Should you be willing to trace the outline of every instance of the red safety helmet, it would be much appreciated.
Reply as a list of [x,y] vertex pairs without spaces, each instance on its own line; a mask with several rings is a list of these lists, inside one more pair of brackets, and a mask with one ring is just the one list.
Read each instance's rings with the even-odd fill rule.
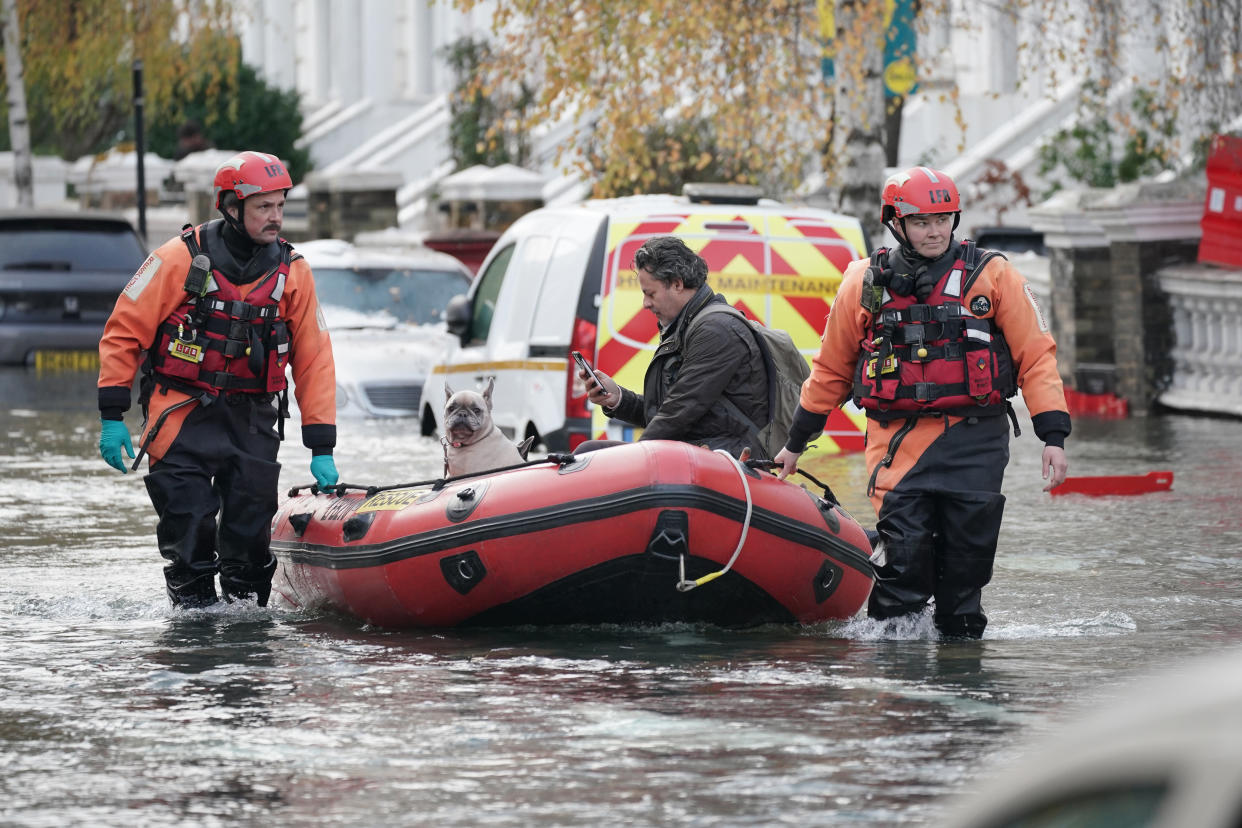
[[958,190],[951,178],[944,173],[925,166],[917,166],[892,175],[886,181],[882,190],[882,204],[881,219],[886,225],[895,218],[902,219],[914,214],[959,213],[961,208]]
[[282,161],[274,155],[252,151],[243,151],[225,162],[217,169],[213,181],[216,210],[220,208],[223,192],[232,190],[240,201],[258,193],[288,190],[293,186],[290,176]]

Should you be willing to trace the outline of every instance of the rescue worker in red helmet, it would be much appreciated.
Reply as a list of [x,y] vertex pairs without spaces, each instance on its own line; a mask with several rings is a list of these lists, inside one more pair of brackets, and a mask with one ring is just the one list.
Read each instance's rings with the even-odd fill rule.
[[140,400],[145,420],[136,470],[144,453],[151,459],[145,484],[158,517],[157,546],[167,562],[164,571],[168,594],[174,606],[197,607],[217,602],[216,575],[225,601],[248,598],[266,606],[276,563],[269,547],[271,521],[277,507],[279,465],[277,455],[287,413],[286,367],[290,367],[301,416],[302,442],[312,451],[311,472],[319,485],[336,484],[335,372],[330,340],[320,311],[310,267],[280,235],[286,194],[293,183],[283,163],[275,156],[247,150],[224,162],[214,175],[215,205],[223,217],[186,230],[154,251],[121,292],[101,338],[98,401],[101,417],[100,454],[109,465],[127,473],[121,449],[134,459],[133,445],[122,415],[129,409],[132,380],[142,367]]
[[890,176],[882,190],[882,220],[900,245],[849,264],[836,297],[785,448],[775,457],[782,478],[792,472],[809,439],[822,432],[828,412],[851,398],[868,416],[865,457],[869,473],[868,494],[877,513],[878,541],[872,558],[877,578],[867,608],[873,620],[918,614],[934,599],[934,623],[942,636],[979,638],[987,625],[980,594],[991,577],[1003,510],[1002,477],[1009,458],[1008,425],[1019,435],[1018,422],[1008,398],[1021,389],[1037,437],[1045,443],[1040,464],[1046,491],[1064,481],[1068,466],[1063,443],[1072,429],[1047,320],[1029,284],[1004,257],[953,237],[960,218],[960,197],[954,182],[943,173],[921,165]]

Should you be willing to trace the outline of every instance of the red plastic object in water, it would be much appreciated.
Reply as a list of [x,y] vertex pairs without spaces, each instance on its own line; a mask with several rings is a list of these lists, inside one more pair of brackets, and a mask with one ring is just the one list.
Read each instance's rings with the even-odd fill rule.
[[1076,417],[1083,416],[1101,419],[1122,419],[1128,417],[1128,400],[1111,393],[1088,393],[1066,388],[1064,391],[1070,416]]
[[1051,495],[1080,494],[1096,496],[1141,494],[1170,490],[1173,482],[1173,471],[1154,471],[1143,475],[1090,476],[1078,477],[1069,477],[1060,485],[1051,490]]

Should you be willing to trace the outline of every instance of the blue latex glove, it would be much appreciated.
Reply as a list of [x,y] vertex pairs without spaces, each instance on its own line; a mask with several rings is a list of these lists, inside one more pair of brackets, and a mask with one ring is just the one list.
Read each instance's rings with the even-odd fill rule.
[[131,460],[135,457],[129,431],[123,421],[109,420],[101,420],[101,430],[99,446],[101,457],[111,466],[124,473],[128,473],[128,468],[121,455],[121,449],[124,448]]
[[321,487],[331,486],[338,482],[338,473],[332,455],[317,455],[312,457],[310,464],[310,470],[317,483]]

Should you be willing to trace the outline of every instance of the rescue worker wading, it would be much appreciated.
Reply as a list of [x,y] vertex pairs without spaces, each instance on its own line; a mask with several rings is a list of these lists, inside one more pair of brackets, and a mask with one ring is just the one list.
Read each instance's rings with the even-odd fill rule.
[[865,456],[870,476],[868,494],[877,512],[876,579],[867,610],[873,619],[887,619],[920,612],[934,598],[934,623],[943,636],[979,638],[986,626],[980,591],[990,581],[1003,511],[1002,477],[1009,458],[1008,431],[1011,419],[1015,435],[1020,431],[1008,398],[1021,388],[1037,438],[1045,442],[1041,465],[1046,491],[1064,480],[1068,468],[1063,443],[1072,429],[1048,324],[1028,283],[1003,256],[953,238],[961,211],[957,187],[945,174],[923,166],[890,176],[882,191],[882,221],[901,245],[854,262],[846,270],[785,448],[777,454],[781,478],[792,472],[809,439],[823,430],[827,413],[851,397],[868,415]]
[[214,176],[215,205],[224,217],[187,231],[156,249],[120,294],[100,342],[99,406],[102,420],[100,450],[105,462],[126,473],[120,449],[135,457],[123,414],[130,406],[130,386],[141,361],[144,428],[136,469],[144,451],[151,459],[145,483],[158,516],[157,537],[169,596],[174,606],[202,606],[217,602],[216,573],[225,600],[251,598],[266,606],[276,563],[269,549],[271,521],[277,507],[279,465],[277,455],[287,409],[286,366],[291,366],[302,422],[302,441],[312,452],[311,471],[319,485],[335,484],[335,373],[330,341],[320,312],[310,268],[279,235],[290,176],[277,157],[248,150],[223,163]]

